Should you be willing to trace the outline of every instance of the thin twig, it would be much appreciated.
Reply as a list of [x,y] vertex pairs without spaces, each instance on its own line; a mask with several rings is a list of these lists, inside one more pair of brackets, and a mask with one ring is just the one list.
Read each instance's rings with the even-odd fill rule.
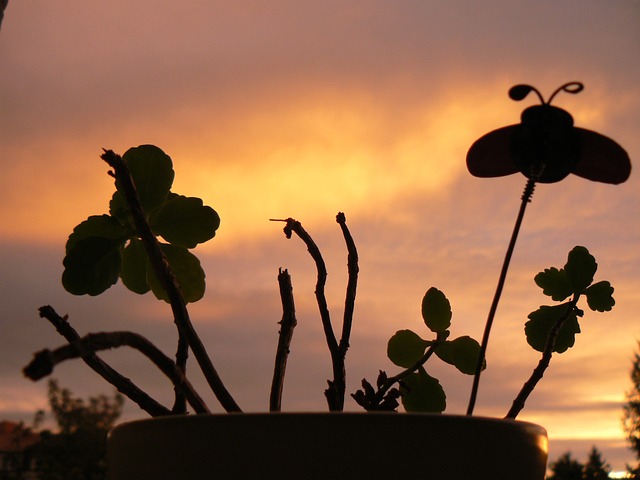
[[154,417],[171,414],[170,410],[165,407],[152,398],[138,387],[129,379],[119,373],[92,351],[82,351],[80,342],[81,338],[74,328],[69,324],[67,316],[62,317],[50,306],[44,306],[39,309],[41,317],[47,319],[66,340],[71,345],[76,347],[84,362],[104,379],[116,387],[116,389],[129,398],[150,415]]
[[496,289],[485,326],[475,373],[467,411],[467,415],[472,415],[475,406],[481,374],[485,360],[491,330],[501,295],[502,291],[504,287],[509,266],[524,215],[527,204],[530,202],[535,186],[535,180],[528,179],[522,196],[522,200],[519,211],[505,256],[503,264]]
[[[115,170],[111,173],[117,180],[128,205],[136,228],[140,236],[155,274],[168,296],[174,316],[174,320],[180,332],[184,336],[196,359],[208,383],[221,405],[228,411],[240,411],[239,407],[222,382],[206,350],[192,324],[186,307],[186,303],[181,293],[180,288],[156,237],[148,223],[132,178],[127,166],[120,156],[109,150],[105,150],[105,153],[100,157]],[[177,359],[179,365],[181,360]]]
[[340,225],[348,249],[348,270],[349,276],[346,296],[344,317],[340,342],[336,338],[331,321],[324,290],[327,276],[327,270],[320,251],[316,244],[299,222],[292,218],[284,219],[271,219],[271,221],[282,221],[286,223],[284,233],[289,240],[294,232],[305,244],[316,265],[317,277],[315,293],[325,335],[332,361],[333,379],[328,381],[328,387],[325,392],[330,411],[343,411],[346,388],[345,357],[348,347],[355,303],[358,269],[358,258],[355,244],[347,227],[345,215],[341,212],[336,216],[336,220]]
[[348,274],[348,280],[346,292],[344,316],[342,333],[340,341],[340,349],[344,356],[348,348],[355,306],[359,268],[358,265],[358,255],[355,243],[346,224],[346,218],[344,213],[340,212],[335,219],[340,226],[347,246],[348,254],[347,260]]
[[328,399],[329,404],[333,403],[336,410],[343,410],[346,391],[346,370],[345,363],[347,351],[349,347],[349,343],[354,312],[359,268],[358,265],[358,255],[355,243],[346,224],[346,218],[343,212],[339,212],[336,217],[336,221],[340,225],[347,248],[348,255],[347,257],[348,279],[346,290],[345,304],[341,336],[336,354],[333,356],[334,370],[334,382],[328,382],[328,388],[325,392],[325,395]]
[[289,240],[294,232],[305,244],[310,254],[316,265],[317,275],[315,294],[327,343],[331,356],[334,381],[328,381],[330,387],[325,392],[330,411],[336,411],[342,410],[343,404],[333,395],[326,395],[333,389],[336,382],[340,382],[341,377],[344,373],[341,367],[339,346],[332,326],[324,289],[325,289],[327,274],[326,266],[319,249],[311,237],[302,226],[301,223],[292,218],[281,220],[285,222],[284,233]]
[[[329,387],[324,391],[330,411],[340,411],[344,409],[344,395],[346,387],[344,361],[344,353],[336,338],[331,321],[324,290],[327,279],[327,269],[319,249],[311,237],[298,221],[290,217],[285,220],[270,219],[274,221],[281,221],[286,222],[284,232],[287,238],[291,238],[292,233],[296,233],[305,244],[316,265],[317,276],[315,292],[323,328],[330,354],[333,373],[333,380],[328,380]],[[348,338],[346,338],[344,345],[348,345]]]
[[72,345],[66,345],[53,350],[44,350],[34,355],[34,359],[24,370],[26,375],[33,380],[37,380],[51,373],[55,365],[70,359],[87,356],[87,352],[95,352],[124,346],[128,346],[137,350],[151,360],[172,382],[177,389],[189,402],[197,413],[209,413],[207,406],[184,375],[181,369],[168,357],[147,339],[136,333],[124,331],[104,332],[85,335]]
[[280,327],[279,337],[276,354],[274,372],[270,396],[270,411],[281,411],[281,406],[282,396],[286,367],[294,329],[297,324],[295,313],[295,308],[292,283],[291,278],[287,270],[279,270],[278,278],[279,288],[283,311],[282,319],[279,323]]
[[567,306],[566,312],[557,320],[549,331],[540,361],[514,400],[511,408],[505,417],[507,419],[515,419],[520,412],[524,407],[527,399],[543,376],[550,363],[558,335],[562,327],[571,314],[575,309],[580,295],[576,294],[572,300]]
[[305,243],[310,254],[316,265],[317,273],[317,278],[315,290],[315,294],[320,313],[325,335],[329,348],[333,352],[338,350],[338,344],[332,326],[325,293],[325,288],[327,276],[327,269],[321,253],[319,249],[309,234],[303,227],[300,222],[292,218],[285,219],[286,225],[283,231],[288,239],[292,237],[292,232],[297,234],[300,239]]

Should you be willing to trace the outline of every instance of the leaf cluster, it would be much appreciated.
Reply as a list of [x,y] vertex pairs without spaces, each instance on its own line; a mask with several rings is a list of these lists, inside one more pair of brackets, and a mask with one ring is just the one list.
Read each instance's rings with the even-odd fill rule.
[[433,286],[423,296],[421,310],[422,318],[426,326],[436,335],[436,339],[426,340],[411,330],[401,330],[392,336],[388,343],[387,356],[395,365],[408,369],[408,374],[403,376],[400,386],[401,400],[406,411],[443,412],[446,407],[446,395],[438,380],[428,374],[424,366],[427,353],[431,349],[440,360],[452,365],[465,374],[474,375],[480,354],[480,345],[476,340],[468,336],[461,336],[449,341],[452,314],[451,305],[445,294]]
[[562,353],[573,346],[575,342],[575,335],[581,332],[578,318],[583,316],[584,312],[576,306],[581,295],[586,297],[588,307],[594,311],[603,312],[610,311],[615,304],[613,296],[614,289],[608,281],[593,282],[598,266],[595,259],[584,246],[576,246],[569,252],[567,261],[563,268],[551,267],[537,274],[534,278],[535,283],[542,289],[544,294],[561,304],[549,306],[544,305],[528,315],[529,320],[525,325],[525,332],[527,341],[535,350],[543,352],[550,333],[553,329],[559,327],[552,352]]
[[[158,147],[151,145],[142,145],[128,150],[122,157],[130,172],[146,218],[153,232],[164,239],[160,246],[180,285],[185,301],[194,302],[203,297],[205,289],[205,274],[196,256],[188,250],[213,238],[220,224],[220,218],[214,209],[204,205],[200,198],[182,196],[171,191],[175,174],[171,158]],[[75,295],[99,295],[116,283],[119,277],[128,289],[140,295],[152,291],[157,298],[169,302],[168,297],[157,278],[148,258],[121,185],[116,180],[116,190],[109,204],[109,214],[91,216],[75,227],[67,241],[62,282],[66,290]]]

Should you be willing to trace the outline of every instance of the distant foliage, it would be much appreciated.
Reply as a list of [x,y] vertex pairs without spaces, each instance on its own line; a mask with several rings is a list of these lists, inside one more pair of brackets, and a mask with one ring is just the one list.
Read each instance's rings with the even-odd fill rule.
[[48,398],[50,406],[58,427],[58,432],[45,431],[41,433],[41,441],[29,450],[40,480],[106,480],[106,442],[107,434],[121,414],[124,400],[118,393],[113,397],[102,395],[95,397],[90,397],[87,401],[74,397],[71,391],[61,388],[53,379],[49,384]]
[[[640,460],[640,341],[638,347],[639,351],[634,354],[630,375],[632,386],[630,390],[626,393],[626,401],[623,408],[623,427],[627,436],[630,448],[634,453],[637,460]],[[635,468],[629,467],[630,472],[635,475],[633,478],[640,478],[640,462]]]
[[553,474],[546,479],[548,480],[583,480],[583,465],[578,461],[572,457],[571,452],[567,452],[562,455],[554,462],[550,464],[550,469]]
[[587,462],[584,466],[583,480],[605,480],[609,479],[609,474],[611,471],[611,466],[602,458],[602,454],[594,445],[589,453]]
[[602,454],[594,445],[588,455],[587,463],[583,464],[572,457],[571,452],[567,452],[562,455],[554,462],[550,463],[551,476],[547,477],[547,480],[608,480],[611,469],[607,462],[602,458]]

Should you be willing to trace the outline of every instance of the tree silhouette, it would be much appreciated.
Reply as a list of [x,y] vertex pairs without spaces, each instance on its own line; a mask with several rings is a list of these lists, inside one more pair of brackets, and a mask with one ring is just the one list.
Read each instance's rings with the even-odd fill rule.
[[[640,342],[638,342],[639,351],[634,354],[630,375],[632,386],[630,390],[626,393],[626,401],[623,410],[623,427],[628,439],[630,449],[634,452],[636,459],[640,460],[640,352]],[[640,463],[634,468],[628,467],[629,472],[633,474],[635,479],[640,477]]]
[[610,465],[602,458],[602,454],[594,445],[589,453],[587,463],[584,465],[583,480],[608,480],[611,469]]
[[550,468],[552,475],[548,477],[548,480],[583,480],[583,472],[584,466],[578,461],[572,458],[571,452],[566,452],[558,458],[555,462],[551,463]]
[[582,464],[571,456],[571,452],[567,452],[560,456],[555,462],[551,463],[550,468],[552,475],[546,478],[549,480],[608,480],[611,469],[608,463],[602,457],[602,453],[593,445],[588,455],[587,464]]
[[47,431],[41,432],[41,441],[29,450],[30,455],[34,460],[39,480],[101,480],[106,478],[106,438],[109,430],[120,416],[124,399],[121,395],[117,394],[112,398],[102,395],[85,400],[74,398],[70,390],[61,388],[55,380],[50,380],[48,394],[50,406],[58,427],[58,434]]

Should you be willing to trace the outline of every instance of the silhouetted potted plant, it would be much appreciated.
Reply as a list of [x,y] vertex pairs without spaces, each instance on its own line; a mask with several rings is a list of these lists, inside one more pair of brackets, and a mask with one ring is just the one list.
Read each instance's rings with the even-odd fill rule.
[[[348,280],[343,321],[339,337],[330,318],[324,288],[327,273],[320,250],[298,220],[284,218],[286,237],[298,236],[306,246],[317,268],[316,298],[333,368],[325,395],[330,413],[280,413],[283,380],[296,317],[291,279],[286,269],[277,275],[283,310],[270,399],[270,413],[244,414],[222,382],[190,320],[187,304],[199,300],[205,292],[204,271],[189,249],[214,237],[219,224],[218,214],[199,199],[171,192],[174,174],[172,160],[159,148],[148,144],[128,150],[122,157],[109,150],[101,156],[109,165],[117,187],[109,206],[109,214],[90,217],[75,228],[67,243],[62,284],[72,294],[99,295],[120,279],[127,288],[139,294],[150,292],[170,304],[178,335],[175,359],[171,359],[145,338],[132,332],[109,332],[79,336],[66,319],[49,306],[40,308],[40,315],[51,322],[68,343],[60,348],[38,352],[24,373],[34,380],[48,375],[57,363],[78,357],[154,418],[122,424],[110,433],[109,466],[111,479],[280,478],[403,478],[414,474],[426,479],[476,478],[542,480],[546,468],[547,438],[543,427],[514,420],[547,367],[554,352],[562,353],[573,345],[583,311],[577,305],[583,297],[589,309],[604,312],[614,307],[613,288],[608,281],[592,282],[598,265],[585,247],[572,248],[564,267],[546,269],[535,276],[535,283],[558,304],[541,307],[531,313],[524,327],[528,343],[542,354],[540,361],[503,420],[472,416],[491,327],[525,209],[537,182],[553,183],[573,173],[595,181],[620,184],[630,175],[630,163],[625,151],[614,142],[594,132],[574,127],[570,114],[549,104],[558,92],[578,93],[583,86],[575,82],[563,85],[546,102],[535,88],[521,84],[509,90],[512,99],[520,100],[535,91],[542,103],[525,110],[520,124],[493,131],[473,144],[466,159],[470,172],[477,176],[501,176],[521,171],[528,180],[481,344],[467,335],[450,339],[452,310],[446,295],[435,287],[428,289],[421,303],[421,315],[432,337],[427,339],[410,330],[401,330],[391,337],[387,351],[389,359],[402,370],[392,377],[381,371],[373,384],[363,379],[361,389],[351,395],[368,413],[343,413],[346,392],[345,363],[353,316],[358,276],[358,252],[342,212],[336,216],[348,250]],[[159,403],[99,357],[99,351],[123,346],[134,347],[154,363],[171,381],[176,393],[172,408]],[[441,415],[446,405],[443,388],[427,371],[425,364],[436,357],[463,373],[475,376],[467,415]],[[194,356],[210,388],[228,414],[212,414],[185,374],[189,351]],[[402,403],[407,414],[394,413]],[[196,415],[186,415],[188,406]]]

